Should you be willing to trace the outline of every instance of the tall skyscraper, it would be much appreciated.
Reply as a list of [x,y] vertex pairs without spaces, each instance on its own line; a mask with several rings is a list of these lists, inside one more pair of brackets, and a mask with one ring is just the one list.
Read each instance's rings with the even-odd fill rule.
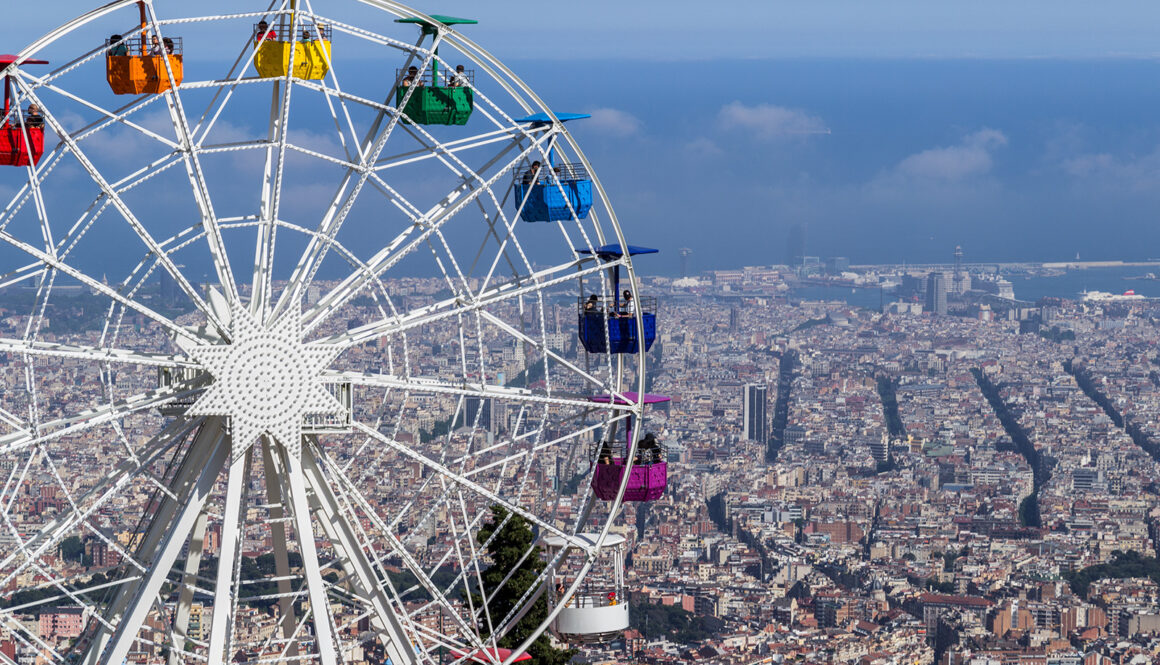
[[798,224],[790,228],[786,246],[786,264],[791,267],[796,267],[801,266],[804,260],[806,249],[806,230],[804,225]]
[[[464,407],[460,414],[460,418],[455,424],[455,428],[466,427],[477,427],[479,431],[495,433],[491,398],[465,397]],[[478,413],[478,423],[476,419]]]
[[936,314],[943,315],[947,315],[947,283],[944,273],[935,271],[928,274],[926,290],[926,311]]
[[[181,296],[181,292],[176,281],[167,269],[162,268],[158,271],[159,277],[159,287],[160,297],[163,304],[169,306],[177,304]],[[185,266],[177,266],[180,268]]]
[[730,310],[730,320],[729,327],[730,331],[735,332],[740,328],[740,308],[734,305]]
[[766,384],[748,384],[744,385],[743,404],[744,438],[764,444],[768,441],[768,425],[767,414],[768,388]]
[[961,246],[956,246],[954,253],[953,293],[962,295],[966,290],[963,283],[964,279],[964,275],[962,269],[962,262],[963,254]]
[[688,277],[689,257],[693,254],[693,250],[689,248],[680,248],[678,252],[680,259],[680,276],[683,278]]

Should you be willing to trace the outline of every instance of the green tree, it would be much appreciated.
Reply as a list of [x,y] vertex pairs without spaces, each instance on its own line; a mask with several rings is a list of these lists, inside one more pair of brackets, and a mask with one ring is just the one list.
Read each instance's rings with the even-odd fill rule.
[[[499,529],[498,534],[487,546],[487,551],[494,563],[482,574],[484,591],[491,600],[488,610],[495,621],[507,616],[522,596],[533,584],[545,565],[540,556],[539,547],[521,562],[519,561],[533,544],[535,536],[525,520],[517,515],[510,515],[503,506],[495,505],[491,507],[492,519],[482,527],[477,535],[478,542],[482,545]],[[538,625],[546,619],[549,609],[546,594],[541,596],[519,622],[498,641],[500,647],[514,649],[524,642]],[[565,665],[574,655],[575,651],[552,648],[547,635],[540,635],[526,651],[537,665]],[[509,572],[515,571],[502,589],[496,590]]]
[[59,547],[61,559],[68,561],[81,562],[84,556],[84,545],[80,537],[75,536],[71,536],[62,540]]

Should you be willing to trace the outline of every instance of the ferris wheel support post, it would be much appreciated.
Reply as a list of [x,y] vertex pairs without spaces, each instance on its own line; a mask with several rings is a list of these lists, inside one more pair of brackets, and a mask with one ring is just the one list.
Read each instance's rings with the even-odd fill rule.
[[[125,565],[140,565],[137,560],[152,560],[162,539],[172,523],[182,498],[189,493],[200,468],[205,465],[220,429],[214,422],[205,421],[201,425],[182,462],[169,485],[170,495],[163,500],[161,506],[150,523],[133,556]],[[118,588],[104,615],[107,622],[111,622],[123,616],[125,609],[133,599],[140,582],[136,584],[126,584]],[[90,665],[97,663],[111,636],[107,625],[98,625],[83,662]],[[175,425],[174,429],[181,429]]]
[[203,507],[194,525],[188,548],[188,554],[182,577],[182,587],[175,611],[174,624],[171,633],[171,643],[168,661],[170,665],[180,665],[178,659],[178,649],[182,649],[188,638],[188,630],[197,575],[203,555],[208,519],[208,512]]
[[[239,526],[246,502],[242,499],[246,489],[252,455],[252,446],[230,463],[223,517],[221,547],[219,554],[214,597],[214,611],[212,615],[208,657],[208,665],[220,665],[231,661],[230,653],[239,585],[236,576],[239,572],[235,563],[241,551],[244,532]],[[232,436],[226,438],[226,449],[232,449]]]
[[373,565],[366,555],[348,518],[344,513],[334,492],[322,473],[319,462],[316,458],[317,442],[308,437],[308,442],[303,447],[305,482],[310,491],[311,506],[325,534],[337,553],[347,577],[361,597],[369,601],[374,611],[372,622],[382,637],[386,651],[392,662],[407,665],[415,664],[415,655],[406,631],[384,593],[383,584],[375,574]]
[[282,447],[286,465],[295,530],[301,551],[317,647],[323,665],[336,665],[337,647],[332,630],[330,608],[324,581],[321,575],[305,480],[301,457],[291,454]]
[[276,575],[278,579],[279,608],[281,617],[282,638],[288,641],[287,656],[292,659],[298,657],[298,644],[294,637],[296,623],[290,578],[287,535],[283,520],[286,513],[281,479],[285,477],[279,456],[275,454],[274,447],[268,436],[262,436],[262,450],[264,475],[267,492],[267,501],[270,506],[270,513],[268,522],[271,533]]
[[107,647],[101,650],[101,640],[95,641],[90,655],[95,655],[103,651],[98,662],[102,665],[118,665],[124,662],[147,615],[151,611],[170,570],[181,552],[228,456],[229,448],[219,426],[213,428],[216,440],[213,445],[191,450],[189,470],[196,480],[171,521],[165,520],[165,536],[159,544],[148,573],[132,588],[132,597],[123,615],[118,618],[117,629],[109,639]]

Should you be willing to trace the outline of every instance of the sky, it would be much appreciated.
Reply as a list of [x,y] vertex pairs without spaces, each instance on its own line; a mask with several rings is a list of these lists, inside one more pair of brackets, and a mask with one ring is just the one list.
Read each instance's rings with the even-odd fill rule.
[[[657,0],[587,0],[570,4],[524,0],[442,0],[437,3],[415,3],[423,11],[481,19],[470,32],[501,58],[595,59],[643,58],[662,61],[681,61],[720,58],[1038,58],[1043,57],[1088,58],[1124,57],[1148,59],[1159,54],[1160,5],[1152,1],[1122,0],[1100,3],[1077,0],[984,0],[937,2],[926,0],[828,0],[824,3],[780,0],[721,0],[703,5]],[[100,3],[82,0],[52,0],[50,13],[40,3],[8,3],[0,30],[0,43],[9,51],[56,26],[65,17],[79,15]],[[238,9],[238,1],[206,0],[195,3],[198,11],[227,13]]]
[[[695,270],[775,263],[785,259],[784,239],[795,224],[807,228],[807,254],[848,256],[853,263],[948,260],[955,244],[963,246],[969,260],[1140,259],[1160,254],[1160,3],[1131,1],[1098,3],[1058,0],[920,2],[907,0],[795,2],[725,0],[683,11],[674,2],[588,0],[582,3],[444,1],[419,9],[481,20],[463,31],[510,66],[558,111],[584,111],[595,117],[571,127],[607,189],[631,241],[662,248],[656,272],[676,272],[678,247],[693,247]],[[24,2],[7,9],[0,31],[0,51],[13,51],[66,16],[94,5],[76,0],[53,0],[51,14]],[[237,0],[197,2],[197,12],[236,11]]]

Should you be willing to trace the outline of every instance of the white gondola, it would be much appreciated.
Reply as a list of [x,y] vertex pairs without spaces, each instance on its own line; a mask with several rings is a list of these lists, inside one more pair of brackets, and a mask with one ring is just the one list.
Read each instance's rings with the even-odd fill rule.
[[577,643],[608,642],[620,637],[629,626],[629,606],[624,580],[625,538],[618,534],[608,534],[593,566],[575,593],[569,597],[561,593],[561,586],[566,592],[576,576],[570,572],[572,558],[579,558],[584,554],[574,543],[578,541],[594,545],[598,540],[598,534],[578,534],[571,545],[559,536],[546,536],[545,541],[551,559],[563,547],[568,547],[569,551],[558,568],[553,571],[551,581],[551,601],[554,607],[564,602],[550,629],[563,641]]

